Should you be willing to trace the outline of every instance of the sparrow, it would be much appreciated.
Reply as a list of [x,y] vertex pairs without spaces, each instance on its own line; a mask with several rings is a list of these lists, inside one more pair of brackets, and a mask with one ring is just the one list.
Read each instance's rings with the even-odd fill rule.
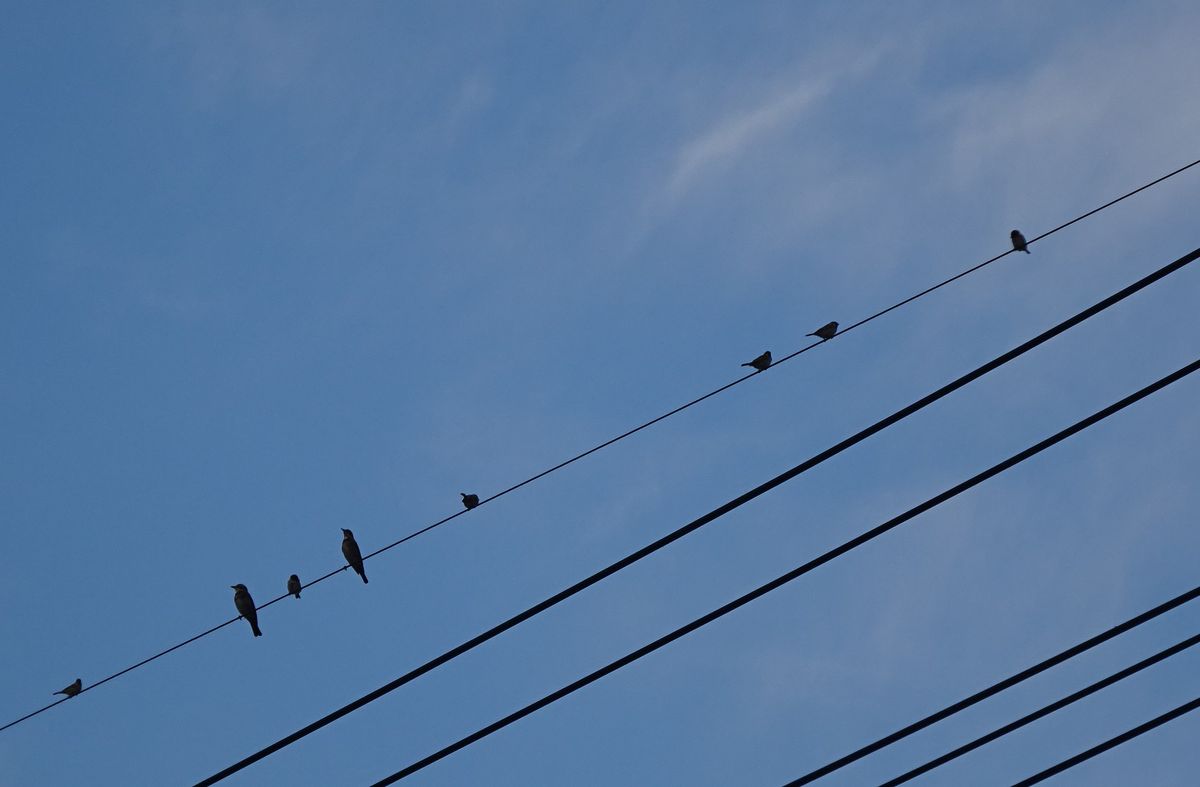
[[1023,252],[1030,254],[1030,253],[1027,247],[1027,242],[1022,233],[1019,230],[1015,229],[1011,231],[1010,236],[1013,247],[1016,251]]
[[837,334],[838,322],[832,321],[819,328],[814,332],[806,335],[809,336],[815,336],[823,340],[828,340],[832,338]]
[[230,587],[235,590],[234,597],[235,606],[240,615],[248,621],[251,627],[254,637],[262,636],[261,630],[259,629],[255,604],[245,585],[240,583]]
[[63,689],[54,693],[54,695],[62,694],[69,698],[76,696],[82,691],[82,682],[80,678],[76,678],[74,682]]
[[360,549],[354,538],[352,531],[348,529],[343,528],[342,553],[350,566],[361,578],[365,585],[368,581],[364,567],[363,560]]
[[471,493],[460,493],[465,508],[469,510],[479,505],[480,500],[477,494]]
[[287,584],[287,592],[299,600],[302,585],[297,575],[294,574],[289,577]]
[[741,364],[743,366],[753,367],[756,371],[762,371],[770,367],[772,360],[771,352],[769,350],[764,352],[750,362]]

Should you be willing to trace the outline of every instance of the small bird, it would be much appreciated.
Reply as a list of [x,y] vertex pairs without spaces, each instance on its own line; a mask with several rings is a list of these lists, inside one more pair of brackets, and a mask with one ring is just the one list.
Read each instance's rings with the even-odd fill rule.
[[1022,233],[1019,230],[1015,229],[1011,231],[1010,236],[1013,247],[1016,251],[1023,252],[1030,254],[1030,253],[1027,247],[1027,242]]
[[837,321],[832,321],[819,328],[814,332],[806,335],[809,336],[815,336],[823,340],[828,340],[834,337],[837,333],[838,325],[839,325]]
[[480,501],[478,495],[473,493],[460,493],[465,508],[469,510],[478,506]]
[[772,360],[771,352],[769,350],[764,352],[750,362],[741,364],[743,366],[753,367],[756,371],[762,371],[770,367]]
[[348,529],[343,528],[342,553],[350,566],[361,578],[365,585],[368,581],[364,567],[363,560],[360,549],[354,538],[352,531]]
[[82,682],[80,678],[76,678],[74,682],[63,689],[54,693],[54,695],[62,694],[69,698],[76,696],[82,691]]
[[301,598],[300,592],[302,588],[298,575],[294,574],[289,577],[287,584],[287,591],[297,599]]
[[254,637],[262,636],[257,619],[256,606],[245,585],[240,583],[230,587],[235,590],[234,597],[235,606],[240,615],[248,621],[251,627]]

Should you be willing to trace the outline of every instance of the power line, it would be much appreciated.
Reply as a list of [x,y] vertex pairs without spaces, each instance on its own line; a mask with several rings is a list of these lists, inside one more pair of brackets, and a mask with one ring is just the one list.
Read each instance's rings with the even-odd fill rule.
[[[481,499],[478,506],[493,501],[616,443],[729,389],[761,373],[754,371],[622,433],[488,497]],[[838,332],[838,336],[863,325],[993,263],[1015,251],[1009,249],[848,326]],[[1045,232],[1028,241],[1030,245],[1110,207],[1200,164],[1197,159]],[[85,686],[80,693],[86,692],[156,660],[209,635],[235,622],[241,618],[232,618],[142,660],[133,665]],[[364,561],[381,554],[453,520],[465,513],[465,508],[421,528],[364,556]],[[1,732],[36,716],[66,701],[66,696],[0,727]],[[823,344],[824,339],[805,346],[775,361],[768,370]],[[301,589],[308,589],[346,570],[347,566],[343,565],[303,585]],[[289,594],[285,593],[257,607],[258,612],[286,598]]]
[[1018,346],[798,465],[617,561],[419,666],[400,677],[330,713],[202,781],[199,785],[211,785],[285,747],[369,703],[389,693],[567,599],[690,533],[903,419],[1130,296],[1145,287],[1200,258],[1200,249],[1196,249]]
[[585,676],[498,720],[375,783],[372,787],[383,787],[394,783],[474,743],[626,666],[858,547],[1012,467],[1200,369],[1200,358],[1153,383],[935,496],[726,604]]
[[797,787],[811,783],[866,756],[882,749],[1066,661],[1195,599],[1200,597],[1200,585],[1192,589],[1017,673],[850,753],[788,783],[785,787]]
[[1200,696],[1190,701],[1108,740],[1013,785],[1013,787],[1029,787],[1053,776],[1167,723],[1200,707]]
[[[1155,185],[1200,163],[1198,159],[1153,181],[1145,184],[1088,212],[1074,218],[1027,241],[1027,246],[1037,242]],[[1011,249],[1003,253],[981,263],[889,307],[882,310],[839,331],[840,335],[904,305],[994,262],[1007,255],[1013,253],[1016,249]],[[783,361],[793,356],[788,356]]]
[[973,740],[884,783],[881,787],[895,787],[934,769],[1078,701],[1200,643],[1200,633],[1177,643],[1118,672],[1108,676],[1018,719]]

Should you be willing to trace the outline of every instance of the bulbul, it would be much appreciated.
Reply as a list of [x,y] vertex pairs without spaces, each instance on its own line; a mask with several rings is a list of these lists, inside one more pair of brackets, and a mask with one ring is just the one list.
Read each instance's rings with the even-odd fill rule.
[[361,578],[365,585],[368,581],[364,567],[362,555],[351,530],[343,528],[342,552],[348,563]]
[[287,592],[298,599],[301,597],[300,592],[302,588],[301,582],[296,574],[294,574],[289,577],[287,584]]
[[252,629],[254,637],[263,636],[258,624],[255,604],[245,585],[240,583],[230,587],[235,590],[234,597],[235,606],[240,615],[248,621]]
[[479,498],[477,494],[471,493],[460,493],[465,508],[469,510],[479,505]]
[[818,329],[814,332],[806,335],[809,336],[815,336],[824,340],[828,340],[832,338],[837,334],[838,322],[834,321],[831,321]]
[[54,695],[62,694],[69,698],[76,696],[82,691],[82,682],[80,678],[76,678],[74,682],[63,689],[54,693]]
[[771,352],[769,350],[764,352],[750,362],[741,364],[741,366],[747,366],[752,367],[758,371],[762,371],[770,367],[772,360]]
[[1012,243],[1014,249],[1020,252],[1030,253],[1027,247],[1027,242],[1022,233],[1019,230],[1015,229],[1011,231],[1010,236]]

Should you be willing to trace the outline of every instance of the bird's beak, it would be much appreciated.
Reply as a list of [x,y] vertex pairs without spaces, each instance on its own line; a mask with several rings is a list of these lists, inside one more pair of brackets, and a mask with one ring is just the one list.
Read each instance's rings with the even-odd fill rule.
[[231,589],[237,589],[237,588],[236,584],[235,586],[230,586]]

